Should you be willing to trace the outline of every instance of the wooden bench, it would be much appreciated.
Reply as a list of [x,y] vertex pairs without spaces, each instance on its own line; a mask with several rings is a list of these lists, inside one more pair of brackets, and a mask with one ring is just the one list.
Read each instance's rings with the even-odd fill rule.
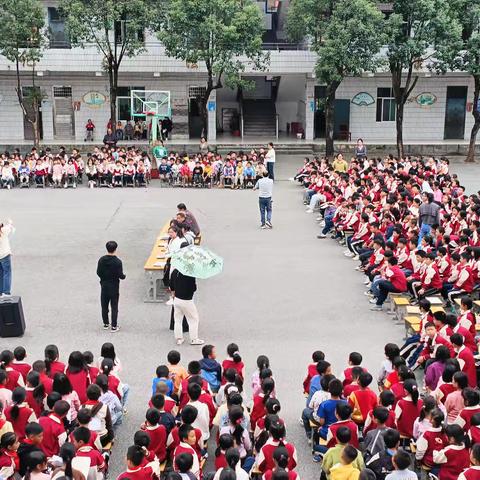
[[171,222],[167,222],[162,228],[155,242],[151,252],[144,266],[144,270],[147,278],[147,287],[144,302],[156,303],[163,302],[167,299],[167,292],[163,285],[163,279],[165,266],[167,258],[166,257],[168,238],[168,229]]
[[400,297],[393,297],[392,299],[392,303],[393,311],[389,312],[395,316],[397,321],[401,321],[402,315],[406,309],[410,304],[410,302],[408,298],[399,296]]
[[432,296],[430,297],[426,297],[426,301],[427,300],[430,302],[431,306],[443,306],[443,299],[440,297],[436,296]]
[[419,316],[411,315],[407,315],[402,318],[404,318],[405,330],[405,338],[408,338],[410,332],[417,333],[419,332],[420,328],[421,319]]

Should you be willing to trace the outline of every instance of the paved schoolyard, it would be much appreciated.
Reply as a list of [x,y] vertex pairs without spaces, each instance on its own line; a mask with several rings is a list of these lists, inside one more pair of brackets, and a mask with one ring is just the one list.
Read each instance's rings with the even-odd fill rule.
[[[299,472],[302,478],[316,478],[320,468],[312,462],[298,421],[304,402],[301,385],[312,350],[323,349],[338,375],[343,369],[349,352],[356,349],[364,354],[366,366],[375,373],[382,358],[382,346],[389,341],[401,341],[403,330],[384,313],[370,313],[360,274],[353,271],[354,263],[342,255],[342,249],[333,241],[315,239],[317,231],[312,216],[303,213],[300,187],[286,180],[296,169],[302,158],[281,157],[276,165],[279,181],[275,184],[273,231],[259,230],[256,193],[249,191],[174,189],[152,187],[148,189],[92,190],[80,187],[76,190],[0,190],[0,218],[12,217],[18,230],[12,240],[14,254],[14,292],[23,298],[27,329],[23,339],[2,339],[2,348],[12,348],[19,344],[26,345],[30,360],[41,358],[46,343],[57,343],[64,361],[70,351],[91,349],[97,357],[102,342],[113,341],[124,366],[122,380],[131,384],[129,413],[119,432],[112,464],[112,474],[118,474],[123,467],[123,455],[145,413],[152,377],[156,366],[165,362],[167,352],[175,346],[168,326],[170,309],[163,305],[142,303],[145,285],[143,267],[158,231],[172,215],[178,202],[183,201],[195,214],[202,229],[204,244],[225,258],[224,274],[213,279],[199,282],[197,301],[201,317],[200,336],[216,346],[222,361],[226,344],[236,341],[247,364],[247,390],[258,353],[270,356],[289,439],[297,445],[300,462]],[[122,330],[114,335],[101,329],[98,280],[95,273],[97,258],[103,254],[104,242],[117,239],[127,278],[122,284],[119,318]],[[478,166],[455,165],[470,191],[478,178]],[[183,364],[200,356],[200,348],[182,345]]]

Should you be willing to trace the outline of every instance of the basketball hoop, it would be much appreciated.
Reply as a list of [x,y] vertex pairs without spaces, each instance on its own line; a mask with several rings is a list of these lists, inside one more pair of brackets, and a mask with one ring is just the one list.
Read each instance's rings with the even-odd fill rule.
[[143,110],[142,115],[148,116],[146,117],[151,116],[155,116],[156,114],[156,112],[152,111],[144,111]]

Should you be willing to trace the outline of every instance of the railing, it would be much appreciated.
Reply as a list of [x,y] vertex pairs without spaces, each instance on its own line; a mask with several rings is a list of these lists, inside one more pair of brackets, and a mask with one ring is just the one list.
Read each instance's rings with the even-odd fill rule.
[[279,136],[279,115],[277,112],[275,115],[275,124],[276,140],[278,140]]
[[240,127],[241,137],[243,140],[244,136],[244,121],[243,110],[241,110],[240,115]]
[[310,45],[303,43],[294,43],[278,42],[273,43],[262,43],[262,50],[272,50],[280,51],[284,50],[291,51],[295,51],[304,50],[302,51],[310,50]]

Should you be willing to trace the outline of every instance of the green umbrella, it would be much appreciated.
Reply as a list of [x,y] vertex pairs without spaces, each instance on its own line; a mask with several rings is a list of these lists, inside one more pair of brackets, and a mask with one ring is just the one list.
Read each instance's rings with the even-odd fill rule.
[[202,279],[206,279],[214,276],[220,273],[223,268],[223,259],[209,250],[195,245],[191,245],[172,253],[171,260],[171,270],[176,269],[184,275]]

